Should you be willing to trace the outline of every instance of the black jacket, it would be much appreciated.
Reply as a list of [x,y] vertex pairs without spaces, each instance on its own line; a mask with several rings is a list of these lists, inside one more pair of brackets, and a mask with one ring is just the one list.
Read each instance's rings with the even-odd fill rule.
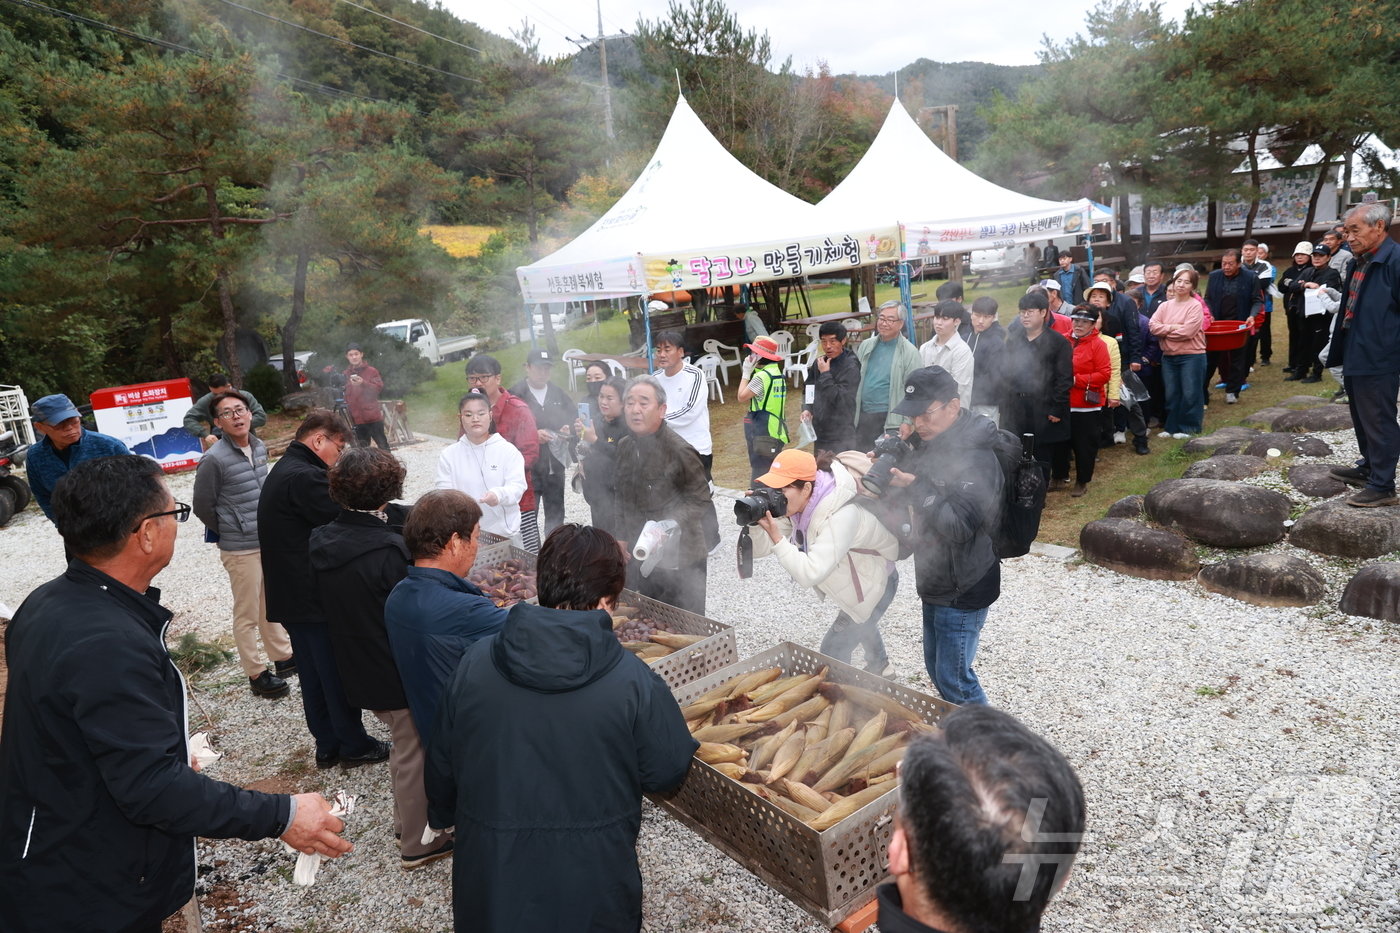
[[[508,389],[510,393],[527,403],[535,420],[537,428],[557,433],[563,428],[572,426],[577,418],[577,406],[561,388],[551,382],[546,385],[544,405],[537,402],[525,379]],[[547,475],[562,470],[563,466],[550,450],[549,445],[542,443],[539,448],[539,457],[532,469],[536,474]]]
[[63,575],[31,592],[8,627],[6,642],[9,677],[0,750],[0,928],[8,933],[76,933],[153,928],[190,898],[195,880],[194,837],[259,839],[283,833],[290,818],[290,797],[244,790],[203,776],[189,767],[183,683],[162,642],[171,613],[159,605],[156,588],[140,594],[77,559]]
[[819,371],[816,360],[810,365],[807,379],[814,388],[813,403],[802,408],[812,412],[812,426],[817,436],[815,448],[839,452],[854,448],[856,437],[855,424],[857,419],[856,400],[861,378],[861,367],[853,349],[845,349],[833,360],[826,374]]
[[334,520],[341,510],[329,496],[326,464],[309,448],[295,440],[279,462],[269,471],[258,505],[258,528],[268,619],[280,623],[323,623],[324,619],[311,576],[308,547],[311,530]]
[[432,827],[456,826],[453,889],[458,929],[499,933],[637,931],[641,923],[641,881],[635,850],[642,792],[673,790],[684,779],[697,746],[664,680],[618,644],[607,612],[550,610],[522,603],[511,608],[502,631],[472,644],[458,667],[439,710],[437,731],[429,746],[425,778]]
[[999,561],[991,537],[1001,514],[1004,480],[994,449],[998,431],[996,425],[983,416],[963,411],[948,429],[928,441],[917,442],[904,469],[917,477],[906,494],[914,512],[917,536],[914,551],[916,588],[922,602],[968,610],[987,608],[999,595]]
[[[1006,395],[1002,409],[1002,426],[1014,434],[1033,433],[1036,439],[1038,459],[1048,459],[1048,451],[1041,450],[1044,445],[1069,440],[1069,392],[1073,379],[1072,349],[1068,340],[1047,327],[1039,338],[1033,341],[1028,340],[1022,327],[1009,330],[1005,348],[1003,370],[1006,376]],[[1059,417],[1059,422],[1049,422],[1049,415]]]
[[406,577],[411,558],[398,528],[364,512],[342,511],[334,522],[311,531],[309,559],[346,700],[365,710],[395,710],[409,707],[393,656],[384,622],[384,604],[395,586]]
[[974,354],[974,372],[971,405],[999,406],[1004,402],[1005,386],[1004,357],[1007,332],[999,322],[994,321],[986,331],[973,333],[967,341]]
[[1295,264],[1286,268],[1280,273],[1278,286],[1279,290],[1284,297],[1284,307],[1286,312],[1301,315],[1303,311],[1303,289],[1304,283],[1310,280],[1313,268],[1310,262],[1299,265]]
[[1117,339],[1120,347],[1121,369],[1127,369],[1132,362],[1141,362],[1142,350],[1142,342],[1136,303],[1125,294],[1117,293],[1111,305],[1104,313],[1103,334]]
[[598,439],[588,449],[581,462],[582,474],[582,492],[591,509],[592,524],[618,536],[618,511],[616,481],[618,444],[629,433],[622,415],[610,423],[594,407],[593,426]]

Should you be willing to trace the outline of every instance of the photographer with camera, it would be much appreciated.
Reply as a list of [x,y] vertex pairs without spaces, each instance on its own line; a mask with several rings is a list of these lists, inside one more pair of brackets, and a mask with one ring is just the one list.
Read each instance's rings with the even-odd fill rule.
[[893,566],[899,550],[898,542],[873,513],[857,504],[858,481],[870,465],[869,457],[853,450],[839,455],[823,450],[818,458],[800,449],[786,449],[777,454],[769,471],[755,480],[761,485],[735,504],[736,519],[743,525],[758,525],[767,534],[756,537],[754,556],[774,555],[794,581],[828,596],[841,609],[821,642],[821,653],[849,663],[855,645],[861,645],[866,670],[884,676],[891,670],[878,626],[895,593],[899,578]]
[[931,680],[944,701],[960,704],[988,702],[972,666],[988,607],[1000,596],[1000,564],[992,538],[1003,508],[1004,475],[995,451],[997,427],[986,417],[962,410],[957,379],[937,365],[915,370],[905,379],[903,399],[891,412],[914,420],[900,428],[901,438],[907,442],[908,452],[883,454],[867,475],[865,485],[874,492],[870,477],[888,471],[887,486],[901,490],[914,515],[914,555],[917,591],[923,604],[925,662]]

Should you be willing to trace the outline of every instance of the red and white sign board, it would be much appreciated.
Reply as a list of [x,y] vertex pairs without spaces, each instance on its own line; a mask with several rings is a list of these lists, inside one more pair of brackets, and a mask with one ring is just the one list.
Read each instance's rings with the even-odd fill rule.
[[99,389],[90,396],[98,431],[120,439],[135,453],[156,460],[167,473],[196,467],[202,453],[200,440],[183,428],[183,417],[193,405],[192,392],[188,379],[175,379],[136,385]]

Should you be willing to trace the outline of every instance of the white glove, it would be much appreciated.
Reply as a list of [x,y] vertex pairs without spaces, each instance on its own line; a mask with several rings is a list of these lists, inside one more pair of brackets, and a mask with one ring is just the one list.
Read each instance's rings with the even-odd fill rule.
[[[296,854],[297,860],[293,875],[293,882],[300,886],[309,886],[313,884],[321,863],[327,858],[319,854],[308,854],[300,852],[284,842],[284,847],[289,854]],[[342,790],[337,792],[332,798],[331,814],[344,820],[354,809],[356,798]]]

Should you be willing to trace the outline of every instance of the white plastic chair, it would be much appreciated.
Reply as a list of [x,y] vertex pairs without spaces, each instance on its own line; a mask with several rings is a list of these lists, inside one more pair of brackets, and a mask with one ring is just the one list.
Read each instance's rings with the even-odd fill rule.
[[820,340],[814,339],[801,351],[786,358],[783,369],[784,377],[789,379],[794,387],[805,383],[805,379],[809,368],[820,351]]
[[708,390],[708,395],[710,399],[718,398],[721,404],[726,404],[723,391],[718,374],[722,369],[724,361],[718,355],[711,353],[707,353],[696,360],[704,375]]
[[614,376],[627,378],[627,369],[620,361],[613,359],[605,358],[602,362],[607,366]]
[[[716,356],[720,363],[719,374],[727,387],[728,384],[728,369],[734,367],[742,367],[742,350],[738,347],[723,344],[716,339],[707,339],[703,341],[704,354]],[[734,354],[732,360],[726,355],[730,353]]]
[[585,353],[582,349],[571,348],[561,352],[561,359],[566,362],[568,368],[569,388],[571,392],[575,391],[578,377],[582,376],[586,373],[587,363],[577,359]]
[[769,335],[777,345],[778,351],[781,356],[786,358],[792,354],[793,350],[794,339],[793,334],[789,331],[780,329],[774,332]]

